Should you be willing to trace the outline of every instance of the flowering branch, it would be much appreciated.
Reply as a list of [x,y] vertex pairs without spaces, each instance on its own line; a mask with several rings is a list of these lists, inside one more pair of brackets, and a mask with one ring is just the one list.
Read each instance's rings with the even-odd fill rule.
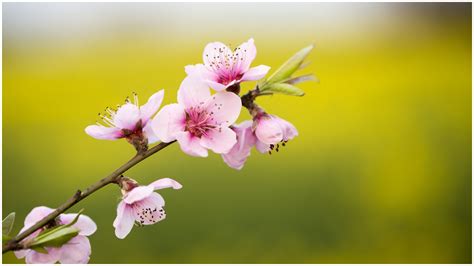
[[[250,67],[256,55],[256,48],[252,38],[233,50],[219,42],[209,43],[205,48],[203,56],[204,64],[189,65],[184,68],[188,76],[182,81],[177,94],[177,103],[169,104],[160,109],[164,94],[164,89],[152,95],[144,105],[138,105],[138,95],[134,93],[133,102],[128,99],[116,109],[107,107],[103,114],[99,113],[101,121],[86,127],[85,132],[93,138],[108,140],[125,139],[136,148],[137,154],[127,162],[105,177],[83,191],[79,190],[70,198],[55,210],[44,206],[34,208],[25,218],[25,225],[17,236],[11,238],[9,234],[14,218],[4,219],[3,245],[2,252],[13,251],[18,258],[25,258],[26,263],[88,263],[91,252],[90,244],[87,237],[95,232],[97,227],[90,217],[80,214],[64,214],[64,212],[93,193],[110,184],[118,184],[122,193],[122,198],[117,207],[117,215],[113,223],[115,234],[119,239],[125,238],[135,225],[152,225],[166,218],[164,198],[154,190],[168,188],[179,189],[183,186],[173,179],[163,178],[146,185],[141,185],[133,179],[123,176],[125,172],[145,159],[175,142],[179,144],[182,151],[191,156],[207,157],[209,150],[221,155],[224,161],[229,167],[239,170],[243,167],[254,146],[261,153],[277,152],[298,134],[296,128],[289,122],[273,114],[269,114],[261,107],[255,103],[257,97],[277,93],[296,96],[304,96],[304,91],[294,85],[304,81],[315,80],[312,75],[293,77],[293,73],[302,67],[303,61],[313,47],[309,46],[301,50],[288,60],[267,79],[262,80],[271,68],[265,65]],[[261,80],[255,88],[240,97],[240,82]],[[248,110],[253,119],[235,124],[243,106]],[[161,141],[150,149],[148,145]],[[210,88],[214,89],[215,93],[211,94]]]
[[[55,218],[93,193],[110,184],[117,183],[122,175],[125,172],[145,159],[168,146],[177,141],[172,141],[167,143],[162,142],[144,152],[138,151],[136,155],[127,162],[106,177],[102,179],[90,186],[85,190],[81,192],[81,190],[77,190],[75,194],[51,213],[38,222],[9,241],[2,247],[2,254],[10,251],[29,248],[26,245],[19,242],[24,239],[36,231],[54,220]],[[242,105],[250,111],[254,109],[256,105],[254,102],[255,98],[260,95],[257,87],[256,89],[250,91],[241,97]]]
[[7,242],[2,249],[2,253],[5,253],[9,251],[27,248],[19,242],[24,239],[39,229],[51,222],[59,215],[78,203],[88,196],[109,184],[116,183],[122,174],[145,159],[175,142],[175,141],[167,143],[160,143],[146,151],[141,153],[138,153],[131,159],[106,177],[92,185],[82,192],[78,189],[75,194],[51,213],[29,228]]

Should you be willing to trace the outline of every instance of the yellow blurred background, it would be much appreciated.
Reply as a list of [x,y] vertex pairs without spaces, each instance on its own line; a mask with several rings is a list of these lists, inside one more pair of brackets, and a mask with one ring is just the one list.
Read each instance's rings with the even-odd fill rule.
[[[178,85],[185,76],[184,65],[201,63],[203,47],[210,41],[219,41],[236,46],[253,36],[259,52],[253,65],[266,64],[275,69],[297,50],[314,42],[315,48],[309,58],[312,64],[300,73],[313,73],[322,81],[304,83],[305,97],[276,95],[257,99],[266,110],[290,121],[298,128],[300,135],[279,153],[265,156],[254,151],[243,170],[237,171],[226,166],[217,154],[205,159],[186,156],[176,144],[155,155],[126,173],[144,184],[162,177],[172,177],[185,185],[181,191],[160,191],[166,201],[167,219],[158,224],[134,229],[125,240],[116,239],[112,226],[120,193],[117,187],[109,186],[83,201],[70,211],[85,210],[97,223],[99,230],[90,238],[92,247],[91,263],[471,263],[471,3],[183,3],[3,3],[3,217],[14,210],[17,214],[16,232],[21,228],[25,215],[35,206],[57,207],[78,188],[82,189],[106,175],[132,156],[135,150],[124,141],[100,141],[85,135],[84,130],[105,107],[120,103],[135,90],[143,102],[158,89],[165,88],[165,104],[175,102]],[[5,263],[22,262],[9,253],[2,256]],[[249,119],[244,109],[240,120]],[[244,92],[255,84],[245,83]]]

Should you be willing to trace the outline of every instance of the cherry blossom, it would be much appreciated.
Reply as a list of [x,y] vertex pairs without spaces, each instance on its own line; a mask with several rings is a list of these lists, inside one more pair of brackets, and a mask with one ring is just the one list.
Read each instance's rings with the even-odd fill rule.
[[250,68],[252,62],[256,56],[256,48],[254,44],[254,40],[251,38],[232,51],[228,46],[220,42],[212,42],[206,45],[203,54],[203,60],[204,64],[190,65],[186,66],[185,70],[188,75],[197,77],[204,81],[210,87],[217,91],[222,91],[231,86],[236,85],[243,81],[249,81],[258,80],[264,77],[270,69],[268,66],[262,65]]
[[274,115],[269,115],[263,112],[256,116],[253,122],[251,120],[247,120],[239,124],[231,126],[231,129],[237,134],[237,141],[230,151],[222,155],[224,162],[230,167],[238,170],[242,169],[247,159],[251,153],[251,149],[254,145],[259,152],[264,153],[270,152],[273,150],[279,151],[280,145],[285,146],[288,141],[298,135],[296,128],[290,123]]
[[138,96],[134,93],[134,102],[129,102],[128,97],[125,104],[121,106],[116,110],[110,108],[106,108],[106,114],[99,114],[102,120],[105,125],[99,123],[86,127],[85,132],[89,135],[97,139],[113,140],[121,138],[126,138],[130,141],[136,139],[143,139],[145,136],[148,144],[156,142],[158,140],[151,129],[149,121],[158,110],[161,105],[164,95],[164,90],[160,90],[149,98],[148,102],[139,107]]
[[140,225],[152,225],[166,218],[166,214],[164,210],[165,202],[161,195],[153,191],[165,188],[181,189],[182,185],[170,178],[165,178],[157,180],[146,186],[140,186],[133,180],[127,178],[121,183],[123,196],[117,208],[117,216],[113,223],[116,236],[121,239],[125,238],[130,232],[135,222],[136,222]]
[[154,118],[152,122],[152,128],[160,140],[164,142],[169,142],[177,140],[182,150],[189,155],[204,157],[208,156],[208,149],[220,154],[226,153],[233,147],[237,140],[235,132],[228,127],[236,121],[240,113],[242,104],[240,97],[230,92],[221,92],[211,95],[210,91],[207,85],[191,77],[186,77],[181,84],[178,93],[178,102],[163,107]]

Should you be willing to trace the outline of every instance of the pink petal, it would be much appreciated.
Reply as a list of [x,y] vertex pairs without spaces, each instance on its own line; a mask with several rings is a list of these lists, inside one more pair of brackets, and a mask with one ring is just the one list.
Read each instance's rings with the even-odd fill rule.
[[176,181],[172,179],[168,178],[164,178],[157,180],[148,185],[149,186],[150,186],[155,190],[163,189],[166,188],[181,189],[182,187],[182,185]]
[[224,85],[220,83],[214,81],[206,80],[207,85],[216,91],[222,91],[229,87],[229,86],[233,84],[232,82],[232,84]]
[[120,201],[120,202],[117,208],[117,216],[113,223],[113,225],[115,229],[115,235],[120,239],[122,239],[126,237],[130,232],[134,224],[135,219],[133,214],[133,210],[132,207],[127,204],[123,201]]
[[262,142],[266,144],[275,144],[281,141],[282,141],[283,133],[281,128],[279,122],[275,119],[267,115],[268,116],[262,116],[262,117],[258,119],[257,126],[255,132],[255,133],[258,139]]
[[243,167],[247,158],[250,154],[251,149],[256,142],[256,138],[252,131],[252,121],[248,120],[238,125],[232,127],[237,136],[237,142],[228,153],[222,154],[222,157],[225,163],[232,168],[239,170]]
[[[39,235],[43,230],[44,229],[38,229],[28,236],[23,240],[22,239],[22,243],[25,243],[29,241]],[[15,253],[15,254],[18,258],[22,258],[23,257],[27,254],[29,250],[17,250],[19,251],[14,251],[18,253]],[[25,226],[20,230],[19,234],[30,228],[30,226]]]
[[30,227],[35,224],[42,219],[54,211],[55,210],[48,207],[43,206],[39,206],[32,209],[29,214],[25,217],[24,226],[26,227]]
[[176,139],[175,135],[177,132],[184,131],[185,125],[186,114],[183,105],[177,104],[171,104],[163,107],[153,119],[151,123],[152,130],[159,139],[164,142],[170,142]]
[[176,138],[182,150],[186,153],[192,156],[206,157],[208,156],[208,152],[205,148],[201,146],[200,142],[200,138],[191,135],[189,132],[185,131],[186,132],[179,132],[176,134]]
[[144,134],[144,135],[147,139],[148,140],[148,144],[152,144],[160,140],[153,130],[152,125],[152,123],[147,123],[143,129],[142,130]]
[[249,120],[245,120],[247,121],[244,121],[239,124],[232,126],[232,131],[233,129],[236,133],[239,146],[238,147],[239,150],[244,149],[247,147],[251,147],[255,144],[256,140],[256,138],[254,134],[253,133],[252,124],[253,126],[253,121]]
[[131,204],[137,201],[139,201],[149,196],[154,191],[153,187],[147,186],[140,186],[134,188],[126,194],[126,195],[123,199],[124,202],[128,204]]
[[208,69],[212,69],[211,64],[216,61],[221,62],[225,61],[225,55],[232,56],[233,52],[224,44],[220,42],[210,42],[212,43],[208,43],[204,49],[203,56],[203,60],[204,64]]
[[85,264],[89,262],[91,251],[91,246],[89,241],[87,237],[79,235],[71,239],[68,243],[67,243],[60,248],[60,256],[59,261],[63,264]]
[[221,91],[226,89],[229,85],[225,85],[218,82],[219,76],[215,73],[211,71],[209,71],[203,64],[199,64],[197,65],[189,65],[185,67],[185,71],[189,76],[194,77],[200,79],[210,87],[216,91]]
[[244,74],[241,79],[242,81],[246,81],[259,80],[263,78],[268,72],[270,70],[270,66],[260,65],[259,66],[251,68],[246,72]]
[[207,101],[206,106],[208,113],[213,113],[213,117],[217,125],[223,127],[227,127],[234,123],[237,119],[239,117],[242,105],[240,97],[235,94],[231,92],[219,92],[215,94]]
[[94,138],[98,139],[107,140],[114,140],[122,137],[122,133],[120,129],[118,128],[101,126],[97,125],[91,125],[87,127],[86,127],[85,131],[86,133]]
[[46,254],[42,253],[31,250],[26,255],[25,263],[29,264],[53,264],[57,262],[59,260],[60,256],[60,252],[59,248],[50,248],[46,247],[45,249],[49,252]]
[[200,143],[203,146],[214,151],[216,153],[225,153],[229,152],[232,147],[237,143],[236,134],[234,131],[227,127],[222,128],[216,131],[216,129],[211,131],[207,134],[202,136]]
[[[235,56],[243,58],[241,60],[237,60],[236,64],[234,66],[234,72],[240,73],[244,73],[248,71],[251,64],[255,58],[256,56],[256,48],[254,42],[255,41],[251,38],[246,42],[242,43],[235,51],[234,54]],[[239,55],[236,55],[236,53],[239,53]]]
[[148,225],[153,224],[165,219],[166,215],[164,211],[163,207],[165,203],[163,198],[157,193],[152,193],[150,196],[140,201],[133,204],[133,211],[134,219],[140,223],[144,225]]
[[257,139],[255,146],[257,150],[261,153],[268,153],[266,152],[270,151],[270,145],[268,144],[266,144],[258,140]]
[[218,83],[218,76],[217,74],[213,72],[208,70],[205,66],[201,64],[196,64],[198,65],[189,65],[185,67],[185,71],[189,76],[194,77],[200,79],[210,87],[216,91],[220,91],[225,90],[228,86]]
[[119,108],[113,118],[113,121],[116,127],[123,129],[134,130],[136,126],[136,125],[140,119],[140,111],[139,107],[134,104],[130,103],[126,103]]
[[204,104],[206,100],[210,97],[210,91],[207,85],[201,80],[195,77],[187,76],[182,82],[178,91],[178,103],[184,105],[185,108],[188,108]]
[[280,125],[280,126],[282,129],[283,135],[282,139],[286,141],[292,139],[298,135],[298,132],[294,125],[287,121],[276,116],[274,116],[276,120]]
[[14,251],[14,255],[19,259],[21,259],[25,257],[28,253],[32,251],[33,250],[27,249],[24,249],[20,250]]
[[[85,215],[81,214],[78,219],[76,223],[72,226],[80,230],[79,235],[87,236],[91,235],[97,230],[97,226],[93,220],[89,217]],[[76,213],[72,213],[68,214],[61,214],[60,217],[62,224],[68,224],[74,220],[77,215]]]
[[185,66],[185,70],[186,74],[192,78],[196,78],[204,80],[217,81],[218,77],[218,75],[212,71],[210,71],[202,64],[198,64],[194,65],[189,65]]
[[140,107],[140,114],[142,121],[143,124],[146,124],[151,117],[156,113],[161,105],[164,95],[164,90],[160,90],[149,98],[148,102]]
[[230,167],[237,170],[241,170],[243,167],[245,163],[248,156],[250,156],[250,150],[248,154],[249,155],[241,156],[243,157],[238,157],[232,154],[232,151],[228,152],[230,153],[225,154],[221,154],[222,157],[224,162]]

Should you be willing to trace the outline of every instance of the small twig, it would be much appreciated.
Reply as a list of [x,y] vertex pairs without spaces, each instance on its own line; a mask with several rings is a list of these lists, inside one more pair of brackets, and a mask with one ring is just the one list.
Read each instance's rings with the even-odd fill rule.
[[8,251],[22,249],[23,247],[20,243],[20,241],[27,237],[53,220],[62,213],[70,208],[91,194],[105,186],[112,183],[115,183],[117,178],[121,177],[123,173],[143,160],[171,144],[175,142],[175,141],[167,143],[160,143],[143,153],[139,153],[127,162],[103,179],[92,185],[82,192],[79,190],[70,198],[64,203],[47,216],[29,228],[7,242],[2,249],[2,254]]

